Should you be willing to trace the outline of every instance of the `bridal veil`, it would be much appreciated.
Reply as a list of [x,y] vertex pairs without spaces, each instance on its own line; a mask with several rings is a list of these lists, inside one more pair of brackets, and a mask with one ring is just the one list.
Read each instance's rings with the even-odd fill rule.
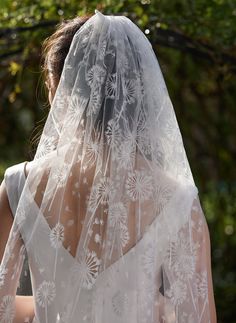
[[173,107],[157,60],[150,43],[137,26],[124,16],[106,16],[97,11],[76,33],[72,41],[44,129],[21,195],[0,268],[0,322],[10,323],[14,321],[14,303],[21,270],[26,254],[29,262],[35,308],[34,322],[47,323],[156,323],[160,322],[203,323],[210,322],[209,297],[209,272],[207,256],[208,241],[206,221],[199,202],[198,193],[191,172]]

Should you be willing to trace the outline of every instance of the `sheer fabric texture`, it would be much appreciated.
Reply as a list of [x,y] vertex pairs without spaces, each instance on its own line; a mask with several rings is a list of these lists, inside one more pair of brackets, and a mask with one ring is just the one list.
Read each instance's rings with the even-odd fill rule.
[[207,227],[185,151],[175,114],[159,65],[150,43],[137,26],[124,16],[107,16],[97,12],[80,28],[73,38],[34,160],[30,162],[30,167],[16,210],[14,220],[0,268],[0,322],[12,323],[15,317],[14,302],[24,259],[28,257],[35,308],[34,322],[47,323],[139,323],[178,322],[185,323],[210,322],[209,295],[209,269],[207,265]]

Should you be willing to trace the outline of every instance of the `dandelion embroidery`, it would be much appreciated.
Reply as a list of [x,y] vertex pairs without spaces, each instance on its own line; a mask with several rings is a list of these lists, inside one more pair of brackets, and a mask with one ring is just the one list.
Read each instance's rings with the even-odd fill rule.
[[41,158],[41,157],[45,156],[51,152],[56,148],[55,142],[55,138],[51,137],[44,136],[41,137],[41,138],[37,152],[37,158]]
[[6,275],[8,271],[7,268],[3,267],[0,267],[0,288],[4,285],[5,275]]
[[108,78],[106,84],[106,93],[105,93],[108,98],[114,99],[116,94],[116,86],[117,88],[116,79],[116,74],[111,74]]
[[110,197],[111,197],[114,195],[115,191],[113,183],[110,178],[106,177],[105,177],[100,180],[100,181],[93,189],[89,198],[88,206],[89,210],[93,212],[97,208],[100,203],[103,205],[107,203]]
[[98,53],[99,59],[103,59],[105,55],[106,51],[107,41],[105,38],[101,43],[101,45],[99,47]]
[[197,287],[198,297],[202,298],[203,300],[207,297],[208,289],[207,275],[207,271],[204,271],[198,274],[197,275],[196,283]]
[[18,225],[23,225],[21,224],[25,221],[26,217],[26,213],[25,211],[22,207],[18,207],[15,218],[16,218],[16,221]]
[[90,100],[88,108],[86,112],[86,116],[90,116],[95,113],[96,113],[99,108],[100,108],[101,102],[101,93],[99,87],[95,87],[93,91],[91,93]]
[[102,143],[99,142],[98,138],[95,138],[95,140],[90,140],[92,141],[88,142],[86,152],[86,163],[88,167],[91,167],[96,161],[99,154],[99,152],[102,146]]
[[114,119],[110,119],[112,120],[109,120],[106,131],[105,132],[107,139],[108,144],[111,144],[115,150],[116,151],[119,147],[121,140],[121,130],[119,126]]
[[64,240],[64,227],[61,223],[57,223],[55,227],[51,230],[50,235],[50,241],[53,248],[57,248],[61,247]]
[[123,91],[124,101],[129,104],[134,103],[135,101],[135,88],[136,82],[135,84],[134,80],[125,79],[123,86]]
[[129,68],[129,62],[127,56],[123,54],[121,54],[117,56],[117,66],[119,66],[119,73],[122,74],[126,73]]
[[158,215],[161,212],[166,204],[170,199],[173,193],[171,189],[168,187],[158,183],[159,184],[155,185],[155,207],[157,211]]
[[62,111],[67,103],[68,97],[65,95],[61,95],[63,96],[55,96],[54,103],[55,106],[57,106],[57,110]]
[[129,142],[126,140],[120,145],[118,151],[116,156],[115,154],[115,158],[117,159],[119,169],[128,169],[132,167],[134,161],[135,155],[135,146],[133,143]]
[[177,137],[178,133],[175,125],[175,119],[174,121],[172,117],[171,119],[168,119],[165,125],[165,128],[166,134],[170,140],[173,140],[174,137],[176,141],[177,139]]
[[135,170],[133,173],[130,173],[127,179],[126,184],[126,190],[129,197],[134,201],[138,200],[143,201],[151,197],[152,193],[152,180],[151,176],[146,173],[148,172]]
[[87,151],[87,155],[90,159],[94,159],[95,160],[98,154],[99,150],[99,146],[98,142],[94,141],[90,141],[92,142],[88,143]]
[[105,77],[106,73],[106,70],[100,66],[99,65],[95,65],[91,67],[86,76],[86,79],[88,83],[91,87],[95,87],[100,85],[103,81]]
[[121,225],[116,228],[114,228],[114,234],[113,232],[114,239],[117,243],[115,244],[119,251],[126,246],[130,239],[129,232],[126,225]]
[[180,233],[177,240],[176,238],[176,241],[172,242],[170,247],[167,251],[167,261],[168,263],[170,258],[171,259],[173,267],[178,277],[185,279],[186,277],[191,278],[194,272],[196,259],[196,253],[198,248],[198,244],[194,243],[190,244],[190,241],[187,240],[183,232],[180,232]]
[[58,187],[62,187],[63,186],[65,182],[67,177],[67,173],[69,169],[68,167],[63,167],[62,169],[58,168],[55,170],[54,171],[53,175],[52,175],[54,180],[56,183]]
[[178,305],[182,304],[185,300],[187,295],[187,286],[182,281],[178,280],[179,281],[176,281],[172,284],[170,289],[165,292],[165,293],[171,300],[174,305]]
[[2,298],[2,302],[0,306],[0,322],[3,323],[12,323],[15,315],[15,310],[14,297],[10,295],[7,295]]
[[76,281],[80,280],[83,287],[83,288],[87,289],[91,289],[95,282],[98,274],[99,264],[100,266],[100,261],[97,257],[96,252],[87,250],[85,258],[77,264],[77,263],[72,267],[71,272],[72,276],[72,281]]
[[56,295],[55,286],[54,282],[47,281],[43,281],[36,291],[36,300],[39,305],[40,306],[44,308],[50,305],[53,301]]
[[115,227],[118,225],[126,224],[127,220],[127,211],[125,207],[122,202],[119,202],[112,205],[109,211],[109,215],[110,221],[111,226]]
[[150,155],[152,150],[150,138],[150,135],[147,129],[143,130],[139,130],[137,134],[137,136],[138,146],[142,153],[146,155]]
[[85,108],[87,101],[87,99],[83,97],[81,93],[77,93],[72,95],[70,103],[68,107],[68,109],[66,117],[68,121],[69,122],[74,123],[78,120],[79,112],[83,111],[84,107]]
[[56,295],[56,291],[55,284],[54,282],[47,281],[43,281],[40,285],[36,291],[36,301],[39,305],[40,307],[45,308],[45,322],[48,323],[48,317],[47,310],[49,305],[53,302]]

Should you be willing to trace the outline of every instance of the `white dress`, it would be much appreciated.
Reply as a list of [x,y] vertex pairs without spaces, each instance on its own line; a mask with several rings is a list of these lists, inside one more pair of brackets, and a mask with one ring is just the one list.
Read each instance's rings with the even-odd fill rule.
[[[117,262],[105,270],[110,272],[109,279],[104,279],[105,272],[99,275],[93,289],[89,290],[85,293],[83,293],[84,303],[82,314],[75,313],[75,319],[72,323],[82,322],[84,321],[88,322],[88,316],[90,312],[89,308],[93,301],[97,301],[97,307],[99,313],[99,304],[102,300],[101,294],[97,296],[95,286],[99,284],[105,293],[107,285],[114,284],[114,291],[109,298],[111,303],[106,306],[111,308],[111,312],[107,312],[107,321],[111,319],[111,322],[119,322],[119,319],[123,311],[127,310],[127,303],[128,297],[135,300],[135,281],[132,281],[132,276],[129,277],[129,280],[125,280],[121,279],[118,281],[120,262]],[[13,216],[15,214],[20,196],[23,189],[26,178],[25,173],[25,166],[26,162],[25,162],[9,167],[5,172],[5,183],[10,206]],[[65,304],[64,312],[70,311],[70,304],[66,305],[65,294],[66,288],[65,275],[67,272],[65,268],[61,268],[61,273],[56,277],[61,280],[62,293],[57,293],[57,307],[62,309]],[[31,263],[29,254],[29,259],[31,278],[34,286],[34,282],[37,281],[37,272],[44,269],[39,269],[35,263]],[[61,250],[60,258],[67,257],[71,263],[76,262],[69,252],[64,247]],[[36,251],[39,257],[46,258],[42,261],[50,262],[50,254],[41,248],[42,249]],[[127,281],[129,282],[130,288],[130,295],[122,295],[122,285],[127,287]],[[24,270],[21,277],[21,284],[28,283],[23,274],[26,269],[27,271],[27,261],[24,265]],[[134,247],[126,256],[126,260],[132,261],[133,256],[134,258]],[[46,239],[48,229],[50,230],[43,216],[42,218],[42,226],[45,226],[45,237]],[[133,317],[138,314],[134,307],[132,312],[129,307],[129,315]],[[58,314],[58,322],[63,322],[63,311]],[[68,288],[67,291],[69,293],[74,292]],[[44,271],[45,277],[47,277],[47,273]],[[128,276],[129,272],[127,271],[126,275]],[[35,318],[34,322],[38,322]],[[43,322],[39,318],[39,322]],[[119,286],[121,288],[115,288]]]
[[[139,277],[142,281],[142,285],[144,289],[149,288],[145,270],[146,260],[152,252],[150,247],[156,233],[163,234],[162,242],[164,248],[165,242],[165,234],[161,228],[164,223],[155,219],[144,234],[142,239],[122,257],[123,261],[118,260],[97,276],[95,284],[89,289],[84,289],[80,296],[80,304],[83,304],[82,308],[75,309],[74,314],[69,323],[88,322],[118,323],[123,321],[126,316],[126,322],[134,322],[138,321],[137,297],[142,291],[137,289],[136,275],[133,274],[136,270],[137,259],[136,252],[143,254],[143,259],[139,259],[143,264],[143,272],[139,273]],[[42,216],[38,216],[41,229],[34,233],[34,239],[39,239],[40,243],[40,247],[36,250],[31,250],[30,245],[27,249],[27,253],[29,265],[30,275],[35,306],[35,317],[33,322],[45,323],[45,309],[35,301],[35,296],[37,299],[37,288],[43,277],[46,282],[54,280],[50,276],[51,271],[47,271],[51,264],[53,266],[53,252],[47,248],[51,229],[46,219]],[[56,280],[57,292],[53,304],[53,309],[57,315],[54,322],[64,322],[68,323],[64,319],[72,309],[70,300],[73,300],[73,292],[78,291],[71,283],[72,279],[68,280],[68,270],[63,264],[75,269],[74,274],[80,269],[77,261],[63,245],[59,250],[58,258],[62,265],[57,267]],[[8,168],[5,173],[5,183],[11,209],[14,216],[21,193],[26,179],[25,170],[26,161]],[[159,273],[156,281],[161,297],[163,285],[163,272],[165,275],[165,285],[169,279],[167,268],[164,268],[163,259],[159,259]],[[30,228],[30,222],[34,221],[38,213],[37,205],[35,203],[32,207],[31,217],[27,219]],[[165,297],[165,308],[168,309],[168,313],[174,313],[174,308]],[[174,315],[169,315],[169,320],[166,316],[166,322],[175,322]],[[22,273],[21,280],[21,284],[27,283]],[[177,199],[181,198],[181,189],[176,196]],[[47,268],[40,267],[40,264],[47,264]],[[31,232],[24,232],[23,237],[28,235]],[[144,306],[149,308],[148,300]],[[96,313],[92,313],[92,309],[96,311]],[[26,262],[25,271],[28,264]],[[62,289],[58,293],[58,288]],[[38,257],[32,257],[33,254]],[[104,304],[105,299],[107,303]]]
[[[9,203],[10,209],[14,218],[18,203],[18,202],[24,186],[25,180],[25,168],[26,162],[23,162],[16,165],[9,167],[5,172],[4,176],[5,182]],[[32,295],[32,291],[30,279],[30,275],[27,258],[26,258],[23,265],[22,272],[17,293],[19,295]]]

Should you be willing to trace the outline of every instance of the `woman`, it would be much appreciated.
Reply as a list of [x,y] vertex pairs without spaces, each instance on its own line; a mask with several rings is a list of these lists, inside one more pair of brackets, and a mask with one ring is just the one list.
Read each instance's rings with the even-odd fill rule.
[[[1,250],[5,250],[1,263],[0,286],[0,322],[64,322],[68,323],[89,322],[103,323],[174,322],[216,322],[216,318],[211,273],[210,243],[208,229],[188,162],[173,108],[155,55],[147,38],[128,18],[121,16],[106,16],[97,11],[94,16],[85,19],[77,18],[64,24],[45,42],[45,67],[51,108],[33,161],[17,165],[7,170],[1,188],[0,208],[2,227],[12,231],[1,235]],[[33,297],[16,296],[20,273],[26,254],[28,258],[32,285]]]

